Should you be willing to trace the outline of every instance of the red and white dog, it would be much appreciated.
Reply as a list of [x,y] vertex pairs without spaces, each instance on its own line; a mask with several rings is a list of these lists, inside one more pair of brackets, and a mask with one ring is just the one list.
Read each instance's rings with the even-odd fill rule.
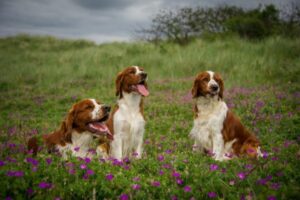
[[126,157],[130,157],[133,155],[137,158],[141,158],[143,151],[143,140],[145,128],[145,121],[143,113],[143,98],[149,95],[146,79],[147,79],[147,73],[140,67],[136,66],[132,66],[126,68],[117,75],[116,84],[116,95],[119,99],[107,122],[108,127],[113,134],[113,139],[110,144],[110,156],[119,160]]
[[251,157],[256,157],[261,156],[260,148],[258,139],[243,126],[240,121],[228,108],[226,104],[223,100],[224,83],[220,75],[211,71],[207,71],[198,74],[194,82],[192,90],[192,97],[196,100],[194,125],[190,133],[190,135],[195,141],[193,148],[194,150],[207,151],[212,152],[215,160],[221,161],[230,159],[234,155],[239,156],[245,154]]
[[[69,154],[78,157],[92,157],[92,155],[89,151],[94,137],[98,137],[106,135],[111,139],[111,134],[106,124],[104,123],[108,118],[110,110],[110,107],[100,103],[94,99],[85,99],[73,105],[69,111],[66,117],[62,123],[59,129],[50,134],[42,135],[45,144],[46,144],[48,151],[58,150],[61,154],[64,159],[67,159]],[[28,143],[28,148],[36,154],[38,147],[36,138],[31,138]]]

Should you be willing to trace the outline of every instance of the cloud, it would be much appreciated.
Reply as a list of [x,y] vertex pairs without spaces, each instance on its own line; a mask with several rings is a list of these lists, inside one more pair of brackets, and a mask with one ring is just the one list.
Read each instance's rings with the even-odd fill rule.
[[147,27],[150,23],[152,18],[162,9],[173,9],[186,6],[193,7],[197,6],[208,7],[212,7],[224,4],[240,6],[246,8],[252,8],[256,7],[260,4],[267,4],[272,3],[278,6],[283,6],[291,2],[300,2],[295,0],[253,0],[249,1],[243,0],[184,0],[154,0],[150,1],[134,0],[0,0],[0,37],[23,33],[45,35],[52,35],[65,38],[80,38],[89,39],[97,42],[114,41],[129,41],[135,29],[139,27]]

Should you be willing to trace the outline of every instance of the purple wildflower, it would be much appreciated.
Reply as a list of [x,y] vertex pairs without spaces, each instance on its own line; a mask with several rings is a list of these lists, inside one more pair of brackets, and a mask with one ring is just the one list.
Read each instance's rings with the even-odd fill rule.
[[9,171],[5,174],[8,176],[13,177],[23,177],[24,176],[24,172],[22,171]]
[[284,175],[282,171],[280,171],[275,174],[279,177],[282,177]]
[[126,164],[130,163],[130,159],[127,157],[126,156],[123,160],[123,163],[128,163]]
[[51,183],[44,182],[40,182],[38,186],[39,188],[44,189],[49,189],[53,186],[52,185]]
[[217,196],[218,195],[214,192],[208,192],[208,197],[211,198],[216,198]]
[[163,164],[163,166],[162,167],[166,169],[171,169],[173,167],[169,164]]
[[276,197],[274,196],[268,196],[267,200],[276,200]]
[[221,171],[222,173],[226,173],[227,171],[227,169],[226,168],[222,168]]
[[190,192],[191,191],[191,187],[189,186],[185,186],[184,189],[185,192]]
[[89,151],[88,152],[93,155],[94,155],[96,154],[96,150],[92,148],[91,148],[87,150]]
[[87,172],[86,170],[87,175],[94,175],[94,171],[91,169],[87,169]]
[[0,161],[0,167],[5,165],[5,162],[1,160]]
[[236,175],[242,180],[246,178],[246,174],[243,172],[241,172]]
[[7,157],[6,159],[8,162],[15,163],[17,162],[17,160],[11,157]]
[[13,200],[13,198],[9,196],[8,196],[4,199],[7,200]]
[[293,145],[293,141],[290,141],[286,140],[283,145],[285,148],[289,147],[292,143]]
[[159,160],[157,161],[163,161],[164,160],[164,156],[162,155],[158,155],[157,159]]
[[246,164],[245,167],[247,169],[252,169],[253,167],[254,166],[250,164]]
[[85,180],[88,180],[89,176],[87,173],[85,173],[82,178]]
[[142,187],[138,184],[133,184],[132,187],[133,190],[138,190]]
[[16,126],[12,126],[14,127],[10,127],[8,130],[8,134],[11,136],[14,135],[17,131],[17,127]]
[[82,169],[86,169],[87,168],[86,164],[81,164],[80,167]]
[[137,182],[141,180],[140,179],[139,177],[134,177],[132,180]]
[[52,162],[52,159],[50,158],[46,158],[46,162],[49,166]]
[[85,157],[84,160],[86,164],[87,164],[91,162],[91,159],[87,157]]
[[262,152],[262,156],[265,160],[267,158],[269,154],[267,153],[269,152],[264,152],[266,151]]
[[232,158],[233,158],[234,155],[231,153],[225,153],[225,157]]
[[126,194],[121,194],[119,198],[119,200],[128,200],[129,198],[130,197]]
[[111,181],[113,178],[114,180],[114,175],[112,174],[107,174],[106,176],[106,180]]
[[33,164],[31,165],[36,166],[40,163],[38,161],[33,158],[29,157],[27,157],[26,160],[27,162]]
[[171,154],[172,152],[173,151],[169,149],[164,152],[167,154]]
[[280,159],[279,158],[275,156],[271,158],[272,161],[276,161]]
[[179,178],[178,179],[177,177],[176,182],[178,185],[182,185],[183,184],[183,180]]
[[78,152],[80,149],[80,147],[76,147],[75,146],[74,151]]
[[214,164],[211,164],[210,167],[210,171],[214,171],[218,169],[218,165]]
[[14,149],[16,146],[17,145],[13,143],[9,143],[8,146],[10,149]]
[[150,184],[155,187],[159,187],[160,186],[160,182],[158,181],[154,181]]
[[179,173],[175,171],[172,173],[173,178],[174,177],[179,178],[181,176],[180,173]]
[[34,172],[36,172],[38,169],[38,167],[36,166],[32,166],[31,170]]
[[136,152],[134,152],[133,151],[132,156],[137,157],[139,154]]
[[277,190],[281,187],[280,183],[273,183],[272,182],[271,187],[273,190]]
[[162,171],[161,169],[159,172],[160,175],[163,175],[164,173],[163,169]]
[[174,194],[172,197],[171,195],[171,200],[178,200],[178,199]]
[[123,162],[118,160],[119,159],[114,159],[112,164],[115,166],[122,166],[123,164]]
[[123,168],[125,170],[130,170],[130,166],[128,165],[124,165]]
[[70,175],[74,175],[76,172],[76,170],[72,168],[71,167],[68,171],[68,172]]

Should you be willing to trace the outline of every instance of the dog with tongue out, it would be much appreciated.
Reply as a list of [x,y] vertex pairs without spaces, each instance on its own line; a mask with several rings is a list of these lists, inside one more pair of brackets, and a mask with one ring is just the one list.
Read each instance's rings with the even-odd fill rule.
[[145,121],[143,109],[143,99],[149,95],[147,83],[147,74],[143,68],[136,66],[132,66],[126,68],[122,71],[118,73],[116,80],[116,96],[118,97],[117,104],[112,111],[108,120],[107,125],[109,129],[113,136],[113,140],[108,142],[110,143],[104,142],[99,145],[99,149],[102,151],[108,151],[110,156],[119,160],[130,157],[141,158],[143,151],[143,142],[145,127]]
[[[77,157],[94,157],[89,150],[91,147],[94,138],[101,138],[105,137],[111,140],[113,139],[112,135],[107,126],[105,122],[108,118],[110,110],[110,106],[105,105],[95,99],[84,99],[74,104],[71,108],[62,122],[59,128],[50,134],[46,134],[42,136],[43,141],[47,148],[49,152],[57,151],[61,154],[64,159],[68,159],[69,155]],[[28,149],[35,155],[39,149],[38,138],[36,137],[31,137],[28,142]]]

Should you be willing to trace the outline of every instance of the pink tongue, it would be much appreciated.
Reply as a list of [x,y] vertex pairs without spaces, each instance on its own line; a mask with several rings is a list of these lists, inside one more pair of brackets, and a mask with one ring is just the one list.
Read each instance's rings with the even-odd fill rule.
[[106,134],[111,135],[111,133],[105,123],[95,122],[93,122],[88,125],[90,126],[92,126],[90,127],[102,133],[108,133]]
[[137,87],[138,92],[142,95],[144,96],[148,96],[149,94],[149,92],[144,85],[140,84],[138,84]]

